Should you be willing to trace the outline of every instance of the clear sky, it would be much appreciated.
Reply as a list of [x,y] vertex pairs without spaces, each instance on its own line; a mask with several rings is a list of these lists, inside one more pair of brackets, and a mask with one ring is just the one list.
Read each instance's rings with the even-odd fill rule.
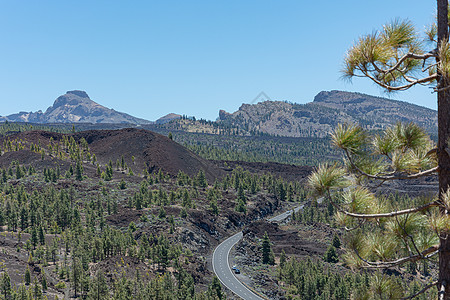
[[[283,1],[245,0],[209,1],[135,1],[14,1],[0,0],[0,116],[23,111],[44,110],[68,90],[85,90],[91,99],[105,106],[142,118],[153,120],[171,112],[215,120],[220,108],[233,113],[243,103],[250,103],[262,90],[273,100],[286,100],[299,103],[309,102],[322,90],[340,90],[355,91],[380,96],[387,96],[366,79],[354,79],[352,84],[341,80],[340,70],[345,52],[360,35],[370,33],[388,21],[397,18],[409,18],[421,31],[435,19],[436,1],[402,0]],[[436,109],[436,95],[427,87],[418,87],[389,97]]]

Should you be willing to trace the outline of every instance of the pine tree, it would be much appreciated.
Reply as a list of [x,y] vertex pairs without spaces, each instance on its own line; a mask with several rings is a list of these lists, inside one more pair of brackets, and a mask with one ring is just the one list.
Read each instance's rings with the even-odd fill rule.
[[324,260],[327,262],[331,263],[335,263],[338,262],[338,256],[336,250],[336,248],[332,245],[330,245],[327,250],[324,256]]
[[280,268],[284,268],[286,261],[286,254],[283,248],[281,255],[280,256]]
[[264,233],[262,244],[262,262],[265,264],[269,264],[273,265],[274,263],[274,257],[273,252],[271,248],[271,243],[268,235],[267,232]]
[[38,281],[37,277],[35,277],[34,280],[33,287],[33,291],[34,299],[42,299],[42,288]]
[[45,245],[45,236],[42,226],[40,226],[39,229],[39,242],[41,245]]
[[160,207],[159,213],[158,216],[161,220],[162,219],[166,217],[166,212],[164,208],[165,207]]
[[341,247],[341,242],[338,235],[336,233],[333,237],[332,244],[332,246],[338,249]]
[[206,188],[207,184],[206,178],[205,174],[203,170],[200,170],[197,175],[196,181],[197,179],[197,185],[202,188]]
[[47,286],[47,282],[45,272],[43,272],[42,277],[42,282],[41,280],[42,287],[42,291],[45,292],[46,292],[47,288],[48,288]]
[[217,200],[213,198],[212,200],[211,198],[210,204],[210,208],[212,212],[214,215],[218,215],[219,214],[219,210],[217,202]]
[[239,199],[238,202],[235,207],[235,211],[246,214],[247,210],[247,209],[246,205],[242,199]]
[[[318,194],[326,195],[338,211],[337,216],[347,227],[356,224],[358,219],[375,223],[380,219],[391,224],[386,228],[372,229],[366,242],[355,234],[351,242],[354,252],[349,254],[349,259],[358,260],[363,254],[363,263],[375,267],[393,267],[400,263],[414,262],[435,255],[439,255],[439,276],[437,282],[424,288],[438,287],[441,299],[450,300],[450,229],[445,224],[449,224],[450,191],[450,156],[447,149],[450,138],[450,55],[448,9],[448,0],[437,0],[437,23],[426,32],[427,41],[417,34],[411,22],[397,20],[386,25],[380,31],[361,37],[355,45],[347,52],[343,73],[345,78],[366,77],[388,91],[402,91],[417,85],[431,85],[437,94],[438,106],[438,140],[437,147],[431,142],[424,131],[412,124],[405,125],[399,124],[373,137],[370,143],[366,133],[361,127],[352,125],[339,125],[335,130],[332,137],[334,144],[343,150],[346,157],[348,169],[335,166],[321,166],[310,178],[310,183]],[[369,190],[361,187],[349,188],[344,195],[344,208],[340,206],[333,198],[331,190],[353,185],[348,182],[347,171],[351,171],[360,183],[364,179],[384,181],[390,180],[413,179],[437,173],[439,180],[439,194],[437,199],[409,209],[389,211],[377,206],[380,202]],[[418,247],[415,241],[425,236],[428,242]],[[395,235],[400,241],[402,236],[409,237],[402,246],[394,240]],[[383,243],[383,253],[376,254],[375,248],[379,243]],[[429,228],[423,228],[423,223],[429,223]],[[406,255],[402,259],[397,256],[402,253]],[[431,43],[432,49],[426,49]],[[394,235],[389,235],[389,228]],[[428,211],[427,215],[419,213]],[[406,249],[414,249],[413,253]],[[404,251],[389,251],[393,249]],[[428,231],[431,226],[432,232]]]
[[81,181],[83,180],[83,168],[81,162],[78,160],[76,164],[76,171],[75,169],[76,176],[76,180]]
[[224,292],[222,291],[221,284],[219,280],[216,276],[214,276],[212,281],[208,288],[207,294],[208,296],[209,297],[213,299],[220,299],[218,300],[224,299],[226,298]]
[[9,299],[9,298],[11,295],[11,290],[12,292],[11,285],[11,280],[9,275],[7,271],[5,270],[2,274],[0,280],[1,288],[4,299]]
[[30,285],[31,281],[31,273],[28,266],[25,272],[25,279],[24,277],[25,283],[26,285]]
[[31,234],[31,243],[33,246],[33,248],[34,250],[38,242],[38,235],[37,230],[35,225],[32,229]]

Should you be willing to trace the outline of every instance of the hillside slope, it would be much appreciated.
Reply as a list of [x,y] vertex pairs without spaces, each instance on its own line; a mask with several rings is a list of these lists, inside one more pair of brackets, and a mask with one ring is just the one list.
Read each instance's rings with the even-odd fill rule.
[[149,173],[160,170],[169,175],[177,175],[178,171],[182,171],[190,176],[196,176],[200,170],[203,170],[208,180],[212,182],[222,176],[224,172],[218,167],[195,154],[179,144],[162,135],[147,130],[139,129],[127,128],[118,130],[93,130],[78,132],[74,134],[64,134],[42,131],[29,131],[11,135],[0,140],[2,144],[4,139],[14,140],[18,140],[28,143],[47,145],[52,141],[62,141],[66,135],[69,139],[72,137],[78,142],[83,139],[87,141],[91,154],[95,154],[97,161],[102,165],[106,165],[111,161],[115,167],[117,161],[121,162],[122,157],[129,168],[131,168],[135,174],[141,174],[145,168]]

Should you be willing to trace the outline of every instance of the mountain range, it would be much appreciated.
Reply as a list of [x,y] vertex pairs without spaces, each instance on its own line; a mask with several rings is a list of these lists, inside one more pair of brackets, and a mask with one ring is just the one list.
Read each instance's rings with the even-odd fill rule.
[[266,101],[252,105],[244,103],[235,113],[227,113],[221,109],[218,122],[231,127],[238,127],[241,131],[254,132],[260,132],[275,135],[297,137],[324,137],[339,123],[353,122],[372,130],[382,129],[399,121],[404,122],[413,122],[419,125],[431,133],[437,133],[437,111],[406,102],[377,97],[359,93],[339,91],[323,91],[316,95],[312,103],[301,104],[277,101]]
[[[155,123],[154,122],[139,118],[134,117],[128,114],[105,107],[91,100],[85,91],[73,90],[57,98],[54,102],[52,106],[48,107],[44,114],[42,111],[32,112],[21,112],[4,117],[0,117],[0,121],[22,122],[41,123],[104,123],[127,124],[142,125]],[[170,114],[157,120],[157,124],[162,124],[176,118],[180,118],[180,115]]]
[[53,105],[44,112],[21,112],[0,118],[0,121],[40,123],[74,123],[111,124],[162,126],[171,130],[178,130],[215,133],[219,132],[216,128],[232,128],[240,134],[250,135],[263,133],[273,135],[296,137],[325,137],[339,123],[353,122],[372,130],[382,129],[399,121],[416,123],[432,134],[437,132],[437,111],[406,102],[388,99],[359,93],[340,91],[323,91],[316,95],[313,101],[305,104],[301,104],[279,101],[266,101],[254,104],[243,104],[236,112],[230,113],[220,109],[218,121],[210,122],[200,122],[188,119],[181,119],[181,115],[172,113],[160,118],[154,122],[138,118],[103,106],[90,99],[86,92],[75,90],[69,91],[56,99]]

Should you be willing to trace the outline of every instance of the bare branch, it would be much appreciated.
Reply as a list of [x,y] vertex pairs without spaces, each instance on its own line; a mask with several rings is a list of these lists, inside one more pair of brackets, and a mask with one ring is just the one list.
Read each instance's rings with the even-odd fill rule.
[[408,214],[425,210],[431,207],[439,206],[440,205],[438,200],[426,204],[418,207],[402,210],[398,211],[394,211],[386,213],[372,214],[362,214],[352,213],[344,210],[338,205],[334,202],[328,189],[327,191],[327,196],[331,203],[333,207],[334,207],[340,212],[348,216],[361,219],[376,219],[388,217],[393,217],[401,215]]
[[438,65],[438,63],[435,63],[430,65],[425,68],[424,69],[425,65],[425,60],[424,63],[422,67],[422,72],[425,72],[429,70],[429,69]]
[[344,225],[344,229],[348,232],[352,231],[359,228],[364,224],[365,224],[366,219],[361,219],[363,220],[360,220],[359,224],[353,227],[349,228],[345,226]]
[[383,70],[383,73],[390,73],[394,71],[407,59],[423,59],[424,61],[429,58],[433,57],[437,57],[436,51],[434,50],[422,55],[415,54],[413,53],[408,53],[406,54],[402,57],[400,59],[396,64],[389,69],[385,70]]
[[435,92],[442,92],[447,90],[450,89],[450,85],[446,85],[448,86],[442,88],[438,88],[437,86],[432,90]]
[[434,201],[419,207],[386,213],[372,214],[361,214],[353,213],[343,210],[335,204],[333,204],[335,202],[331,201],[330,201],[333,205],[334,206],[342,213],[351,217],[359,218],[364,219],[374,219],[397,216],[422,211],[431,207],[439,206],[439,203],[436,201]]
[[404,263],[409,261],[414,262],[419,260],[423,258],[429,258],[439,253],[438,248],[439,250],[439,245],[435,245],[423,251],[419,254],[401,258],[394,261],[385,262],[379,261],[381,262],[375,262],[369,261],[361,257],[356,249],[354,250],[356,255],[363,261],[369,265],[370,266],[365,266],[365,268],[388,268],[396,266]]
[[430,156],[432,154],[436,154],[438,149],[436,148],[434,148],[430,150],[425,154],[425,157]]
[[398,175],[399,176],[392,175],[388,176],[372,175],[365,172],[355,165],[347,149],[344,149],[347,157],[348,158],[350,163],[354,169],[355,169],[361,174],[367,177],[372,179],[383,180],[398,180],[415,179],[424,176],[426,176],[438,171],[439,167],[437,166],[428,170],[412,174],[402,176]]
[[388,85],[377,79],[367,72],[363,70],[360,70],[365,76],[369,78],[377,84],[386,89],[392,91],[399,91],[406,90],[417,84],[429,83],[434,80],[438,78],[437,74],[433,74],[427,77],[422,78],[412,82],[411,83],[399,86],[392,86]]
[[412,83],[418,80],[418,79],[413,77],[407,76],[403,74],[402,73],[402,77],[408,82]]
[[401,300],[405,300],[412,299],[425,292],[430,288],[437,285],[438,283],[438,281],[435,281],[425,286],[423,289],[412,295],[407,297],[401,298]]
[[438,295],[439,295],[439,300],[444,299],[446,286],[446,282],[445,280],[441,282],[441,287],[440,287]]

